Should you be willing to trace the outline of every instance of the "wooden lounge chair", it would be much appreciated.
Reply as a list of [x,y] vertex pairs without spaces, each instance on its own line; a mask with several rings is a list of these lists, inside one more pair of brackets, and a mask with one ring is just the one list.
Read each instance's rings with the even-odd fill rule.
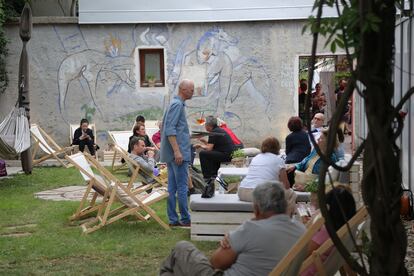
[[[318,275],[333,275],[337,272],[345,265],[345,261],[342,257],[338,251],[333,245],[332,239],[328,239],[305,260],[300,270],[300,273],[304,271],[313,265],[315,266],[317,271]],[[341,227],[337,232],[338,236],[342,241],[347,249],[351,251],[355,249],[353,241],[351,235],[356,238],[358,230],[366,220],[368,215],[365,205],[359,209],[359,210],[348,222],[351,232],[349,232],[346,224]],[[328,257],[323,261],[322,258],[323,254],[329,250],[331,250]]]
[[[58,145],[45,131],[36,124],[31,124],[30,131],[34,141],[35,142],[32,153],[33,165],[36,165],[48,159],[56,159],[63,166],[67,168],[71,166],[71,165],[67,163],[65,159],[59,157],[59,156],[63,157],[65,155],[69,153],[73,150],[74,146],[65,147],[63,148]],[[36,160],[35,158],[40,148],[46,155]]]
[[[72,219],[80,217],[91,213],[97,211],[95,218],[82,224],[81,226],[84,233],[90,233],[95,231],[124,217],[131,215],[135,216],[140,220],[145,220],[151,217],[161,225],[164,229],[169,229],[168,225],[160,219],[158,215],[148,206],[169,196],[168,192],[160,190],[154,191],[150,194],[144,193],[149,187],[145,185],[134,190],[130,188],[131,186],[122,183],[107,170],[95,159],[87,153],[78,153],[71,156],[66,157],[79,171],[88,184],[87,189],[82,199],[81,204]],[[95,193],[89,205],[84,209],[85,203],[89,194],[93,189]],[[99,194],[103,196],[101,203],[96,204],[96,200]],[[115,206],[115,201],[117,201],[122,205],[119,207]],[[96,174],[91,168],[98,172]],[[141,212],[148,214],[144,216]]]
[[278,264],[269,275],[274,276],[281,276],[298,275],[298,273],[304,260],[306,259],[308,252],[308,245],[315,233],[321,228],[324,223],[324,219],[320,216],[314,220],[313,224],[309,226],[306,231],[302,236],[291,249],[287,254]]
[[114,155],[113,155],[111,167],[112,171],[115,171],[124,168],[126,168],[126,164],[124,163],[120,165],[115,164],[117,157],[119,158],[121,154],[122,153],[118,150],[122,149],[123,153],[128,151],[129,138],[133,132],[129,131],[108,131],[108,134],[111,140],[113,141],[114,145]]

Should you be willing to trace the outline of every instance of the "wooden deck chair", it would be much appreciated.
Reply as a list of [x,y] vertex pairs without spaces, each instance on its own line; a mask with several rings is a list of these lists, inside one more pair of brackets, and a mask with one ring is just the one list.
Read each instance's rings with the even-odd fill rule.
[[[103,196],[102,203],[96,206],[97,214],[95,218],[81,225],[82,229],[84,233],[90,233],[95,231],[124,217],[131,215],[135,216],[140,220],[146,220],[146,217],[140,212],[144,212],[156,221],[164,228],[170,230],[169,226],[161,220],[154,210],[148,206],[169,196],[167,191],[154,191],[150,194],[142,193],[145,189],[140,189],[132,190],[122,183],[107,170],[95,159],[87,153],[79,153],[72,156],[66,156],[79,170],[83,177],[88,180],[89,184],[84,196],[85,200],[92,188]],[[117,201],[122,205],[119,207],[114,204]],[[95,173],[92,169],[93,167],[99,174]]]
[[324,220],[322,216],[317,217],[313,223],[306,231],[302,236],[289,251],[285,257],[281,260],[269,275],[272,276],[282,276],[297,275],[303,262],[306,258],[308,253],[308,245],[312,238],[315,234],[322,226],[324,224]]
[[[332,239],[328,239],[304,261],[302,266],[300,270],[300,273],[307,269],[312,265],[315,266],[319,276],[333,275],[341,269],[345,263],[345,261],[340,254],[333,245]],[[358,211],[348,222],[352,233],[349,232],[346,224],[341,227],[337,232],[338,236],[342,241],[347,249],[351,251],[355,249],[352,239],[351,234],[355,237],[360,226],[366,221],[368,214],[365,205],[358,210]],[[323,254],[329,250],[331,250],[329,255],[323,262],[322,258]]]
[[[75,213],[69,219],[73,221],[81,219],[93,212],[97,211],[100,207],[97,201],[98,197],[101,196],[105,199],[107,199],[105,195],[105,187],[99,184],[102,182],[96,182],[94,178],[92,179],[86,174],[82,171],[86,171],[93,175],[97,178],[102,179],[99,175],[93,173],[89,164],[85,156],[81,153],[77,153],[70,156],[66,156],[66,159],[77,168],[78,168],[82,176],[87,184],[87,188],[83,196],[79,206]],[[136,180],[139,169],[139,165],[137,165],[134,170],[132,175],[128,183],[126,183],[128,189],[133,189],[135,180]],[[134,190],[134,193],[139,193],[151,189],[153,185],[143,185]],[[88,203],[88,196],[93,193],[92,199]]]
[[[116,145],[115,145],[113,149],[117,151],[118,155],[124,159],[128,167],[130,168],[131,172],[135,173],[137,166],[139,169],[139,165],[137,162],[130,158],[128,152],[124,150]],[[162,186],[167,187],[167,179],[164,179],[158,176],[152,175],[154,174],[148,175],[145,171],[141,170],[137,170],[137,176],[141,181],[145,183],[145,177],[149,176],[154,179],[156,183]]]
[[127,152],[128,150],[129,138],[132,134],[132,132],[130,131],[108,131],[108,134],[110,138],[114,144],[114,155],[113,155],[111,167],[112,171],[114,171],[118,170],[122,168],[126,168],[126,164],[117,165],[115,164],[117,157],[119,158],[121,154],[122,153],[118,150],[121,149],[123,150],[123,152]]
[[[36,124],[31,124],[30,132],[33,139],[35,143],[32,154],[33,165],[36,165],[48,159],[54,158],[66,168],[70,167],[71,165],[67,163],[65,159],[58,157],[64,155],[65,155],[73,150],[74,147],[72,146],[62,148],[41,128]],[[46,155],[36,160],[35,158],[40,148]]]

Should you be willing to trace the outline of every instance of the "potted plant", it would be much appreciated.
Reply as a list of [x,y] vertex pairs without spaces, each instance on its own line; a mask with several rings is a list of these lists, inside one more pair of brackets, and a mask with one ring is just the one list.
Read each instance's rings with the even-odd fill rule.
[[154,87],[155,85],[155,80],[156,80],[154,75],[150,75],[150,74],[146,76],[146,81],[148,82],[148,86],[150,87]]
[[238,149],[232,152],[234,153],[231,154],[232,160],[231,158],[231,163],[236,167],[244,167],[245,165],[245,154],[243,150],[242,149]]
[[309,182],[307,182],[304,188],[305,191],[311,193],[310,200],[311,204],[316,208],[318,208],[318,201],[317,194],[319,182],[319,180],[320,179],[316,178],[315,179]]

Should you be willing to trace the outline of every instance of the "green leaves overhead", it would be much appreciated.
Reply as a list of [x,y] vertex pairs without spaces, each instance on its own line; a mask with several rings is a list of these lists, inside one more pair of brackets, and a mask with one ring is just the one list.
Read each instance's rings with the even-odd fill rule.
[[[310,16],[307,23],[303,28],[302,33],[309,31],[312,33],[318,33],[327,39],[326,40],[325,47],[329,47],[332,52],[335,53],[337,49],[345,49],[346,46],[351,49],[355,56],[359,51],[358,47],[361,35],[365,33],[374,32],[379,32],[381,20],[380,18],[371,13],[365,14],[360,14],[358,7],[358,1],[354,0],[349,1],[341,0],[329,0],[324,1],[324,5],[335,9],[338,11],[338,17],[332,18],[321,18],[319,28],[315,16]],[[321,0],[316,0],[313,9],[316,10]],[[364,21],[360,21],[363,17]]]

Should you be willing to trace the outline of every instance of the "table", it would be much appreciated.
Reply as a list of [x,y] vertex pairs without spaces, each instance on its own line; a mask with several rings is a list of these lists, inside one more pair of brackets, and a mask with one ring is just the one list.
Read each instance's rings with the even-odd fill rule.
[[244,177],[247,175],[248,171],[248,167],[236,168],[238,167],[223,167],[218,170],[218,176],[222,177],[231,176],[237,176]]

